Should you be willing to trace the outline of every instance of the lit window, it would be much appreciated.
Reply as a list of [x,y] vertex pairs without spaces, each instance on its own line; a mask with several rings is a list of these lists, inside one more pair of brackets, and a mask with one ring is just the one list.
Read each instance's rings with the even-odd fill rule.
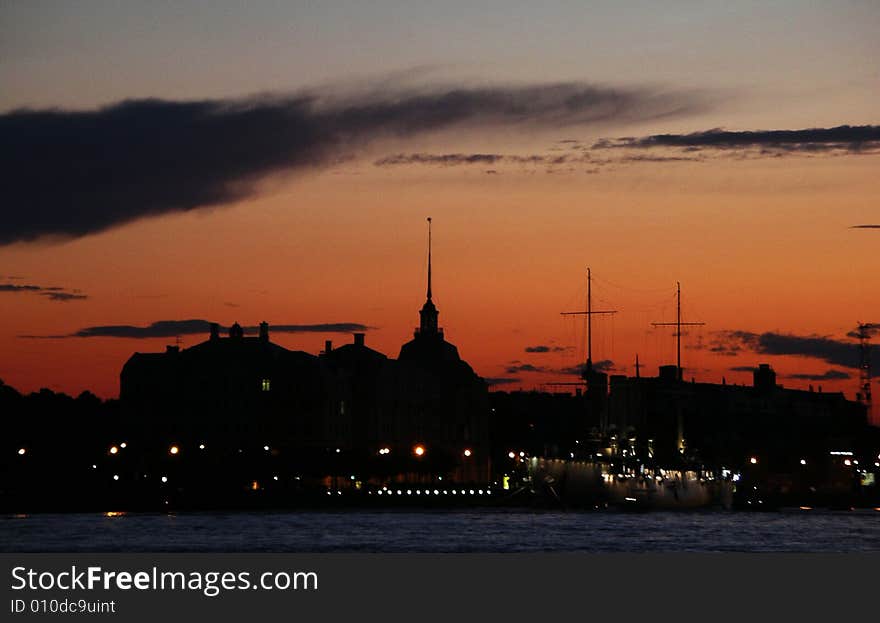
[[266,392],[270,391],[271,387],[271,384],[270,379],[262,379],[261,387],[262,391]]

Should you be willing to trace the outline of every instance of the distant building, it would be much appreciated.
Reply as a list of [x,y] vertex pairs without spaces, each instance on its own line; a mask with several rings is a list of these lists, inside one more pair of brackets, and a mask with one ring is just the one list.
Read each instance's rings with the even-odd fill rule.
[[121,372],[120,400],[127,414],[142,423],[143,433],[159,442],[209,440],[227,445],[266,444],[280,448],[342,451],[372,458],[380,451],[408,457],[417,450],[423,464],[468,481],[488,479],[488,385],[460,358],[457,348],[445,340],[432,299],[430,247],[429,243],[428,292],[414,340],[404,344],[396,361],[366,346],[364,333],[355,333],[353,343],[335,348],[329,340],[320,356],[285,348],[270,341],[268,323],[261,323],[258,337],[246,337],[237,322],[229,329],[228,337],[220,337],[220,326],[212,325],[209,340],[188,348],[169,347],[165,353],[134,353]]
[[220,337],[218,324],[212,325],[209,340],[188,348],[168,347],[165,353],[136,353],[125,363],[120,376],[120,400],[128,413],[144,424],[146,436],[164,440],[269,439],[306,445],[328,442],[337,436],[329,428],[325,415],[328,392],[317,357],[304,352],[289,350],[269,341],[268,324],[261,323],[259,337],[245,337],[242,327],[236,323],[229,329],[228,337]]
[[831,446],[851,445],[867,427],[867,416],[863,405],[846,399],[842,393],[827,393],[789,389],[776,385],[776,374],[767,363],[755,369],[753,386],[688,382],[679,380],[676,366],[662,366],[657,377],[640,377],[611,376],[608,400],[608,420],[610,429],[622,440],[633,440],[640,455],[651,456],[663,461],[696,449],[704,459],[721,462],[741,460],[744,453],[773,448],[780,456],[796,448],[798,452],[813,450],[826,453]]

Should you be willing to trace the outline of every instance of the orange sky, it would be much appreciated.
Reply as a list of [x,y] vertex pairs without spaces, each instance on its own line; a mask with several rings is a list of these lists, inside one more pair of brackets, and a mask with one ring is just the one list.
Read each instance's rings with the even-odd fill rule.
[[[834,153],[738,158],[736,153],[707,152],[701,161],[627,162],[613,149],[603,153],[607,163],[375,166],[374,160],[397,153],[490,153],[553,156],[566,148],[559,141],[710,130],[791,129],[876,123],[879,12],[873,4],[853,1],[846,12],[785,2],[732,8],[728,3],[673,3],[659,16],[637,2],[580,7],[518,5],[502,14],[461,4],[454,20],[432,5],[395,12],[396,20],[382,19],[383,8],[279,7],[224,14],[130,6],[81,15],[60,5],[42,14],[23,6],[2,8],[0,81],[12,86],[0,96],[3,111],[23,106],[90,108],[127,97],[201,98],[290,91],[311,84],[388,81],[532,82],[580,79],[608,85],[651,85],[661,92],[700,93],[701,110],[576,127],[466,127],[369,142],[340,164],[265,181],[257,193],[231,205],[141,220],[73,240],[0,245],[0,284],[33,284],[79,290],[89,298],[61,303],[29,292],[0,292],[0,378],[24,392],[45,386],[75,394],[87,388],[106,398],[117,395],[119,370],[133,351],[161,351],[170,339],[71,338],[31,339],[22,335],[64,335],[85,327],[200,318],[225,324],[358,322],[372,326],[366,343],[394,357],[411,335],[424,299],[426,216],[434,217],[435,299],[446,334],[481,376],[521,380],[504,388],[535,388],[573,378],[559,373],[509,373],[506,368],[525,364],[553,371],[583,361],[583,322],[558,313],[583,307],[585,269],[593,269],[595,305],[620,310],[614,318],[595,320],[594,360],[609,359],[629,374],[637,352],[649,375],[675,358],[672,331],[651,329],[650,322],[674,320],[674,282],[682,282],[685,319],[707,323],[685,336],[685,374],[706,381],[750,382],[750,374],[730,369],[770,361],[786,386],[807,388],[810,381],[787,379],[787,375],[848,371],[852,379],[813,383],[854,397],[858,371],[816,359],[742,352],[733,358],[693,347],[711,342],[715,331],[741,330],[843,338],[859,321],[879,322],[877,231],[848,229],[856,223],[877,223],[879,154]],[[344,335],[289,334],[272,337],[287,347],[318,353],[326,339],[349,341]],[[559,352],[526,353],[526,346],[559,346]],[[201,341],[199,336],[182,336],[184,347]],[[647,156],[677,155],[669,151],[647,150]]]
[[[144,221],[62,244],[16,244],[0,249],[3,272],[37,283],[81,289],[89,299],[60,303],[27,293],[3,293],[0,378],[26,392],[47,386],[75,393],[89,388],[106,397],[117,394],[119,368],[133,351],[159,351],[172,341],[105,338],[25,339],[17,336],[65,334],[87,326],[114,324],[145,325],[161,319],[203,318],[228,324],[361,322],[372,326],[367,343],[393,356],[408,338],[424,298],[425,216],[432,215],[435,226],[435,297],[448,338],[483,377],[521,377],[526,388],[569,378],[556,374],[507,374],[504,369],[514,361],[550,368],[573,366],[583,359],[583,321],[559,316],[559,312],[583,307],[585,267],[593,268],[595,306],[619,309],[614,319],[595,320],[594,359],[611,359],[631,373],[636,352],[651,374],[659,364],[674,362],[674,341],[665,330],[651,330],[649,322],[674,320],[674,281],[683,283],[685,318],[708,323],[685,337],[684,363],[699,380],[747,382],[749,375],[728,370],[770,360],[781,376],[796,372],[821,373],[834,366],[816,360],[745,353],[733,358],[688,348],[717,330],[735,329],[840,336],[880,307],[880,297],[869,276],[877,264],[874,232],[846,228],[871,216],[877,156],[847,158],[762,160],[738,162],[634,164],[598,174],[512,169],[488,176],[480,167],[443,168],[414,166],[382,170],[365,161],[276,185],[265,195],[229,208]],[[348,336],[275,335],[283,345],[317,353],[326,338],[347,342]],[[538,345],[575,347],[559,353],[527,354],[524,347]],[[820,385],[854,394],[856,379]],[[806,387],[808,382],[780,379],[785,385]],[[183,336],[184,346],[201,341],[198,336]]]

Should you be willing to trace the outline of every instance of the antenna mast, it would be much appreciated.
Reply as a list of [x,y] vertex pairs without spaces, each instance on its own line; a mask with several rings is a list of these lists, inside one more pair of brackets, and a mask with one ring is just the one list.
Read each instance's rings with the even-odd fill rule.
[[675,322],[655,322],[651,323],[653,327],[664,326],[675,326],[676,330],[675,334],[677,343],[677,375],[679,380],[682,380],[681,352],[681,326],[701,326],[706,324],[703,322],[682,322],[681,317],[681,291],[680,282],[677,282],[677,288],[676,292],[677,302],[677,314]]

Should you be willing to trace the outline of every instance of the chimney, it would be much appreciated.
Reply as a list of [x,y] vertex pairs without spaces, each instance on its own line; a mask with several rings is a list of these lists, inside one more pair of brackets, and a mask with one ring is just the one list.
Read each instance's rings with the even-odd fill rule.
[[365,334],[363,333],[354,333],[354,344],[357,346],[363,347],[365,344]]
[[325,342],[325,346],[324,353],[327,354],[331,352],[332,350],[332,341],[330,340],[326,340]]
[[210,340],[219,340],[219,332],[220,328],[218,323],[210,323]]
[[267,322],[264,321],[259,324],[259,337],[261,342],[269,342],[269,326]]
[[753,385],[756,389],[765,390],[775,389],[776,385],[776,374],[769,364],[762,363],[753,371]]

